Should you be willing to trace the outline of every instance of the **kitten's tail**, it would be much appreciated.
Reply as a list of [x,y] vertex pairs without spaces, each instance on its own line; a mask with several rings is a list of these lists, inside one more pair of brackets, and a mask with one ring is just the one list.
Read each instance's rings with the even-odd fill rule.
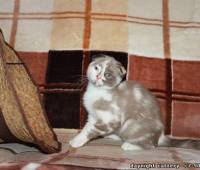
[[183,139],[185,140],[179,139],[173,139],[168,136],[164,135],[164,133],[162,133],[160,137],[158,142],[158,146],[163,147],[172,147],[183,148],[192,149],[196,149],[200,150],[200,140],[187,140]]

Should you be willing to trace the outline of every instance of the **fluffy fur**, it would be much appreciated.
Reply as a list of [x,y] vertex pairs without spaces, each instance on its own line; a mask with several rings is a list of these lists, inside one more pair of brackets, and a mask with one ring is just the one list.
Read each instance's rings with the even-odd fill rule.
[[170,143],[170,140],[166,140],[165,137],[161,136],[164,127],[162,122],[160,109],[155,98],[147,89],[137,82],[131,81],[122,81],[126,73],[124,67],[117,61],[113,58],[108,56],[103,56],[92,61],[90,64],[87,71],[87,75],[89,82],[83,98],[84,105],[88,113],[88,120],[85,126],[79,134],[75,138],[70,141],[70,145],[75,148],[80,147],[87,143],[90,140],[100,136],[107,137],[123,141],[122,149],[127,150],[137,150],[153,148],[159,144],[164,146],[166,143]]

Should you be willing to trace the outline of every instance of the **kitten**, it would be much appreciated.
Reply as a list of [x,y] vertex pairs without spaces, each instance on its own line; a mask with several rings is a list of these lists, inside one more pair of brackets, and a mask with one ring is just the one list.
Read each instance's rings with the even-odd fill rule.
[[107,137],[123,140],[122,149],[127,150],[137,150],[154,148],[160,143],[164,146],[166,143],[170,143],[169,138],[167,141],[162,134],[162,141],[158,142],[164,128],[161,116],[161,112],[158,104],[155,98],[147,89],[137,82],[131,81],[123,81],[126,71],[121,63],[120,63],[113,58],[108,56],[103,55],[97,58],[92,62],[90,64],[87,71],[88,83],[87,89],[83,97],[84,105],[88,113],[88,119],[86,124],[80,133],[69,142],[71,146],[76,148],[82,146],[92,139],[99,137],[100,136]]

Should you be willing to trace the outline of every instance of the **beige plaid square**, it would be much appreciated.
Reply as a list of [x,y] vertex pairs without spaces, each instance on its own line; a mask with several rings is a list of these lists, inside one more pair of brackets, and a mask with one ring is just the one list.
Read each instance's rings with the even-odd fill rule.
[[38,52],[43,51],[47,51],[50,49],[51,45],[51,35],[52,25],[52,21],[44,20],[20,20],[18,23],[18,29],[16,37],[16,41],[15,48],[19,50],[20,51],[36,51]]
[[92,3],[92,13],[97,14],[95,13],[100,14],[112,14],[123,15],[127,15],[128,7],[128,1],[126,0],[113,0],[115,1],[111,0],[93,0]]
[[85,1],[83,0],[54,0],[53,11],[56,12],[67,12],[71,11],[76,12],[85,12]]
[[82,19],[78,19],[78,18],[75,19],[71,18],[67,18],[69,19],[65,19],[53,20],[53,26],[51,36],[51,49],[63,50],[72,49],[82,49],[83,40],[84,22]]
[[4,32],[5,40],[8,41],[9,41],[10,36],[11,36],[12,22],[11,20],[7,19],[3,20],[1,20],[0,23],[0,27]]
[[99,20],[92,20],[92,27],[90,45],[90,49],[106,50],[111,51],[127,51],[128,49],[128,24],[125,22],[121,21],[112,21],[112,22],[108,20],[109,21]]
[[52,12],[54,5],[54,0],[41,0],[43,1],[39,0],[20,0],[20,13],[43,13]]
[[129,25],[129,53],[134,54],[141,56],[145,55],[143,54],[149,54],[144,56],[146,56],[160,58],[164,58],[163,47],[162,26],[150,25],[140,25],[133,23],[130,22]]
[[151,1],[145,0],[128,0],[128,15],[134,17],[139,17],[141,19],[158,19],[162,20],[162,0],[149,0]]
[[14,6],[14,0],[6,0],[6,1],[4,0],[0,0],[0,12],[4,13],[8,13],[13,12]]

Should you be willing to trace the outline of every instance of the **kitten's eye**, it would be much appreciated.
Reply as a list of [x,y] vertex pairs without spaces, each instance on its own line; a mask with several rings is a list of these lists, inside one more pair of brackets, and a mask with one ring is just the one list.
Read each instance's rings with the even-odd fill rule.
[[100,72],[101,68],[101,66],[99,65],[95,65],[94,68],[95,71]]
[[113,77],[112,74],[108,73],[105,73],[105,78],[110,79],[114,78]]
[[93,68],[96,70],[98,70],[98,67],[96,66]]

